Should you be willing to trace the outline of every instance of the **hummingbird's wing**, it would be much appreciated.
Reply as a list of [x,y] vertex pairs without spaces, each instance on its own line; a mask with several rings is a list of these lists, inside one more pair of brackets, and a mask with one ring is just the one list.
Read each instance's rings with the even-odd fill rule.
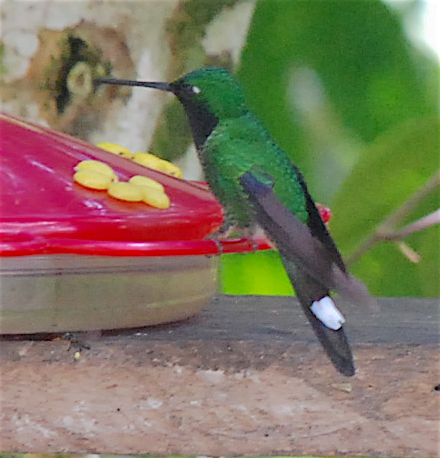
[[[265,230],[284,258],[293,262],[325,288],[336,291],[342,296],[358,304],[375,306],[376,302],[362,282],[348,274],[339,251],[321,221],[322,229],[317,220],[308,225],[303,223],[287,208],[282,204],[273,190],[273,181],[270,176],[259,173],[247,172],[242,174],[239,180],[249,197],[256,211],[256,218],[261,227]],[[307,195],[310,204],[314,205],[312,199]]]
[[331,299],[329,289],[335,290],[346,296],[355,297],[363,302],[370,298],[365,288],[358,285],[357,280],[347,274],[343,261],[330,235],[324,230],[324,237],[319,237],[313,233],[314,229],[303,223],[288,209],[280,201],[272,189],[273,181],[269,176],[259,173],[245,172],[239,179],[255,209],[256,219],[279,250],[286,270],[305,314],[335,367],[344,375],[351,376],[355,371],[352,354],[342,325],[345,320]]

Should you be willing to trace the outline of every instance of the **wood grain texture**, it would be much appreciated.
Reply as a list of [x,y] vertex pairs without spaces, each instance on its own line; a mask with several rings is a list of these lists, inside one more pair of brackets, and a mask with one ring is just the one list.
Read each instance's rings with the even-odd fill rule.
[[440,392],[434,389],[440,382],[438,299],[379,298],[383,310],[377,314],[353,307],[344,307],[358,370],[353,378],[348,379],[336,373],[319,346],[293,298],[219,296],[202,314],[184,322],[120,332],[86,333],[74,336],[90,345],[76,361],[73,354],[79,348],[62,339],[40,340],[8,336],[1,341],[1,447],[3,451],[38,452],[190,454],[199,455],[316,455],[439,456]]
[[[174,340],[220,340],[268,342],[278,341],[283,342],[317,342],[315,337],[295,297],[263,296],[240,296],[218,295],[210,306],[199,315],[185,322],[150,328],[143,328],[142,335],[136,336],[137,339]],[[341,302],[341,308],[347,321],[345,326],[351,342],[357,344],[435,344],[440,342],[440,300],[436,298],[403,298],[379,298],[380,310],[376,311]],[[133,330],[106,334],[128,337],[133,336]]]

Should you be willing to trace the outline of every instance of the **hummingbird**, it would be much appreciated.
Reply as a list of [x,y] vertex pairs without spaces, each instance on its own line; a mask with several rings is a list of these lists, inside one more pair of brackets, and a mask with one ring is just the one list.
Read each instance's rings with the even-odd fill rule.
[[95,79],[95,83],[145,87],[170,92],[181,102],[188,118],[198,156],[210,189],[224,208],[225,220],[219,232],[224,234],[234,228],[251,235],[257,227],[261,227],[272,244],[279,250],[283,264],[305,315],[335,368],[345,376],[353,376],[355,372],[353,357],[344,329],[345,318],[336,305],[332,296],[333,291],[353,301],[372,304],[373,300],[362,282],[350,276],[336,245],[323,221],[311,196],[302,173],[292,162],[287,153],[278,146],[262,123],[247,107],[242,87],[232,73],[222,68],[206,67],[193,71],[170,83],[103,78]]

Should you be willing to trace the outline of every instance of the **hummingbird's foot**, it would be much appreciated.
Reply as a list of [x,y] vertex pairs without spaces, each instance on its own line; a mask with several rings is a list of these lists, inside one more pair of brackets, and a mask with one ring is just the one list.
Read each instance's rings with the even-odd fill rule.
[[218,249],[218,254],[223,255],[223,245],[221,241],[231,238],[249,238],[243,235],[245,230],[245,229],[239,227],[237,224],[225,221],[220,228],[220,229],[213,233],[208,235],[206,238],[208,240],[212,240],[216,245]]
[[206,240],[210,240],[214,242],[216,246],[218,251],[217,255],[222,255],[223,253],[223,245],[220,239],[223,238],[217,234],[219,233],[217,232],[216,232],[209,235],[204,239]]
[[256,241],[256,236],[260,229],[258,226],[250,226],[243,228],[239,228],[239,232],[240,238],[241,238],[247,241],[251,246],[251,253],[255,253],[258,249],[258,244]]
[[239,228],[236,224],[226,221],[224,221],[224,222],[220,228],[216,231],[208,235],[205,239],[208,240],[212,240],[218,244],[220,243],[220,240],[230,238],[233,234],[237,232]]
[[212,240],[216,245],[218,250],[218,254],[221,255],[223,254],[223,245],[221,241],[226,239],[230,237],[232,233],[236,231],[236,226],[228,223],[228,224],[224,223],[219,230],[208,235],[205,239],[208,240]]
[[229,238],[235,233],[240,232],[240,230],[239,226],[235,223],[227,219],[225,219],[225,220],[219,229],[215,232],[209,235],[207,238],[212,239],[225,239]]
[[255,238],[260,235],[264,238],[264,233],[261,228],[257,226],[241,227],[236,224],[223,225],[218,231],[217,231],[209,235],[207,238],[214,241],[219,249],[219,253],[222,254],[223,247],[221,241],[229,238],[242,239],[249,243],[251,246],[251,254],[257,251],[259,246]]

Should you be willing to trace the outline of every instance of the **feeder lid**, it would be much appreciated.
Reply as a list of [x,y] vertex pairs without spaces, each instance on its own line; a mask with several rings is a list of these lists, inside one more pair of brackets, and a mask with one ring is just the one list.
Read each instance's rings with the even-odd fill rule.
[[[199,185],[171,177],[110,153],[78,139],[7,115],[0,114],[1,148],[0,180],[1,184],[0,213],[0,256],[12,256],[61,253],[114,256],[217,254],[220,247],[213,241],[204,238],[219,229],[223,219],[222,209],[211,193]],[[74,168],[81,160],[93,159],[108,163],[124,182],[134,175],[145,175],[163,184],[171,202],[171,207],[165,210],[153,208],[143,203],[122,202],[111,197],[104,191],[97,191],[85,188],[73,181]],[[245,240],[228,240],[223,242],[222,252],[250,251],[253,244]],[[264,247],[264,241],[259,244]]]

